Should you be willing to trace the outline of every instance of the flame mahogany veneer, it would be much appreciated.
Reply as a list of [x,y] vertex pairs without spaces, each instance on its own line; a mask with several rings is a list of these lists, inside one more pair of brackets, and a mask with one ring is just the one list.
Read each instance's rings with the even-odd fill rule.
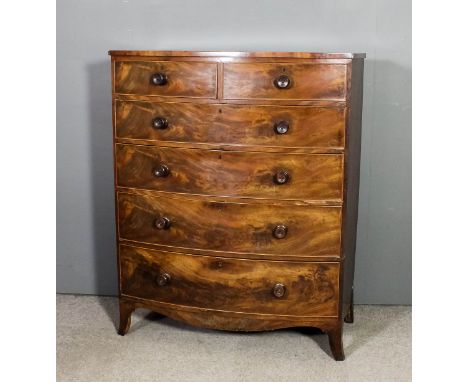
[[307,326],[319,328],[328,334],[331,351],[336,360],[344,360],[342,338],[343,322],[353,322],[353,287],[359,177],[363,69],[364,54],[336,53],[138,51],[110,51],[112,72],[116,217],[117,223],[120,315],[119,335],[127,334],[132,312],[137,308],[145,308],[198,327],[227,330],[254,331]]

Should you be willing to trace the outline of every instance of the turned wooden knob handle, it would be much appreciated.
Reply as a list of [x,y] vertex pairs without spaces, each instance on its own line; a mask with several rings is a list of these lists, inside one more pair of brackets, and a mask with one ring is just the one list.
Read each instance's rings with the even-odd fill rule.
[[286,288],[283,284],[279,283],[277,283],[273,288],[272,292],[275,297],[277,298],[281,298],[285,295],[286,289]]
[[288,182],[290,178],[288,171],[284,170],[280,170],[275,174],[273,179],[275,183],[280,185],[284,184]]
[[166,84],[167,84],[167,76],[163,73],[156,73],[151,76],[151,83],[156,86],[162,86]]
[[163,273],[157,276],[157,278],[156,283],[157,281],[157,285],[162,286],[164,286],[168,284],[171,280],[171,276],[167,273]]
[[288,227],[286,225],[282,224],[278,225],[273,229],[273,236],[277,239],[282,239],[286,237],[288,231]]
[[285,89],[289,87],[291,83],[291,81],[288,76],[285,75],[281,75],[275,79],[274,82],[275,86],[279,89]]
[[171,220],[166,217],[160,217],[155,220],[155,227],[160,230],[164,230],[169,228],[171,224]]
[[168,126],[168,120],[162,117],[157,117],[153,119],[152,124],[155,129],[166,129]]
[[170,170],[168,166],[164,164],[162,164],[153,169],[153,173],[155,177],[161,177],[163,178],[168,176],[170,172]]
[[275,122],[274,129],[277,134],[285,134],[288,132],[289,128],[289,123],[286,121],[280,121],[276,123]]

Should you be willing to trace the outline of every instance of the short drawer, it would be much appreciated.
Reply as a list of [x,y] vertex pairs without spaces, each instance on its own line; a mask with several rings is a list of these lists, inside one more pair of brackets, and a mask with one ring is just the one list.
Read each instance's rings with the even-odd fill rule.
[[339,296],[339,263],[327,262],[290,262],[236,259],[188,255],[146,249],[121,245],[120,254],[121,292],[125,295],[172,304],[218,310],[251,313],[304,316],[337,316]]
[[224,65],[224,99],[251,99],[255,98],[270,99],[313,100],[317,99],[332,100],[346,100],[346,64],[331,64],[309,63],[305,64],[277,63],[232,63]]
[[123,94],[151,95],[158,96],[185,97],[198,97],[215,98],[217,85],[217,68],[215,63],[186,62],[162,61],[117,61],[115,64],[115,92]]
[[242,253],[279,255],[286,256],[291,255],[308,257],[321,256],[340,257],[341,220],[341,207],[333,207],[302,205],[276,205],[209,201],[205,198],[192,199],[188,197],[166,196],[151,196],[128,193],[118,193],[118,210],[119,238],[128,240],[174,247]]
[[128,101],[116,101],[116,138],[165,142],[181,142],[214,144],[289,147],[343,148],[344,144],[345,109],[336,107],[290,106],[261,106],[205,104]]
[[117,144],[115,149],[118,186],[181,193],[209,195],[300,200],[327,200],[340,201],[342,197],[343,165],[343,154],[290,154],[251,152],[236,152],[217,150],[187,149]]

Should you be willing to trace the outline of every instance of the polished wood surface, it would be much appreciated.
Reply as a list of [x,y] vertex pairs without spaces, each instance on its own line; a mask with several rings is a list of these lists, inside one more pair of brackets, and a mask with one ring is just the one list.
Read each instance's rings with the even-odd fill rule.
[[[145,61],[133,62],[120,61],[115,64],[115,93],[167,96],[178,97],[182,96],[187,97],[201,97],[216,98],[216,87],[217,69],[216,64],[210,63],[188,62]],[[164,74],[167,78],[167,83],[159,86],[153,84],[151,80],[153,75],[158,73]]]
[[[116,138],[163,142],[205,143],[229,145],[316,148],[329,149],[327,148],[344,149],[345,107],[332,108],[305,106],[262,106],[182,103],[172,102],[116,101]],[[158,128],[153,125],[156,118],[164,119],[167,123],[166,127]],[[276,130],[281,123],[288,125],[287,130],[284,134]]]
[[190,103],[199,105],[204,104],[246,105],[271,106],[305,106],[328,107],[335,107],[342,108],[348,105],[345,100],[319,99],[307,99],[303,100],[291,99],[270,99],[262,98],[242,99],[226,99],[222,98],[222,94],[218,93],[218,97],[216,98],[179,97],[172,97],[153,95],[131,94],[113,93],[114,100],[127,101],[169,102]]
[[132,312],[138,308],[145,308],[194,326],[217,329],[251,331],[303,326],[316,326],[328,334],[331,352],[336,360],[343,360],[343,322],[353,322],[353,287],[359,177],[363,68],[364,53],[136,51],[110,51],[112,66],[116,214],[118,245],[120,320],[119,335],[129,332]]
[[[245,332],[270,330],[294,327],[312,327],[319,328],[325,332],[332,330],[336,325],[337,317],[316,317],[308,316],[253,313],[225,311],[166,303],[154,300],[144,299],[133,296],[120,295],[121,308],[126,312],[132,312],[138,308],[150,309],[163,315],[195,327],[214,329]],[[126,334],[128,330],[121,334]]]
[[110,50],[109,54],[114,57],[125,56],[162,57],[216,57],[239,58],[293,58],[316,59],[342,59],[365,58],[366,54],[364,53],[327,53],[305,52],[243,52],[221,51],[174,51],[130,50]]
[[[253,152],[226,152],[215,150],[184,149],[116,144],[117,180],[119,186],[158,190],[169,192],[250,197],[257,198],[302,199],[315,199],[340,200],[342,196],[342,155],[326,155],[284,154]],[[291,176],[285,184],[275,184],[275,175],[286,169]],[[154,170],[164,163],[171,170],[167,177],[154,177]]]
[[[226,311],[273,314],[311,316],[338,316],[338,295],[339,263],[312,263],[263,261],[243,259],[231,259],[220,257],[195,256],[176,253],[168,254],[136,247],[122,246],[120,250],[121,262],[121,286],[123,294],[143,298],[179,305],[185,305]],[[284,284],[286,293],[281,297],[274,297],[273,288],[278,283]],[[156,282],[161,274],[170,275],[170,281],[161,285]]]
[[[225,99],[250,99],[254,98],[283,99],[325,99],[344,100],[346,96],[346,65],[316,64],[262,63],[239,63],[231,64],[224,64],[223,94]],[[287,88],[278,88],[275,84],[275,80],[282,76],[288,78],[291,83]]]
[[345,160],[345,189],[342,228],[342,254],[344,257],[344,266],[342,269],[342,298],[342,308],[340,314],[341,317],[352,315],[353,303],[353,289],[356,246],[358,213],[360,168],[361,146],[361,128],[362,107],[364,64],[363,59],[358,59],[353,61],[352,66],[352,75],[350,79],[350,107],[347,126]]
[[[192,249],[200,249],[235,252],[305,256],[340,256],[341,219],[341,207],[262,205],[247,203],[216,202],[203,199],[192,199],[187,197],[149,196],[118,192],[119,230],[121,239]],[[168,229],[157,229],[155,225],[156,219],[166,217],[170,222]],[[286,225],[287,233],[284,238],[275,238],[274,231],[278,225]]]

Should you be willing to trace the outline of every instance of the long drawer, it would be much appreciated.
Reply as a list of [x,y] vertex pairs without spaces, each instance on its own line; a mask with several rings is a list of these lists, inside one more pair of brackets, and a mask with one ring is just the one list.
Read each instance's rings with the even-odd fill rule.
[[198,256],[158,251],[122,245],[120,245],[120,259],[121,293],[125,295],[172,304],[218,310],[251,313],[308,316],[337,316],[339,296],[339,263],[327,262],[292,262],[253,260]]
[[347,71],[346,64],[331,64],[309,63],[305,64],[287,63],[230,63],[224,65],[224,99],[260,99],[323,100],[333,100],[344,101],[346,97]]
[[344,148],[345,107],[284,106],[260,106],[238,105],[148,102],[142,101],[116,101],[116,138],[165,142],[169,141],[178,142],[290,147]]
[[170,192],[208,195],[282,199],[287,200],[325,200],[340,201],[342,197],[343,167],[343,154],[290,154],[251,152],[226,152],[219,150],[208,150],[142,146],[117,144],[115,153],[118,185],[124,187],[149,189]]
[[341,221],[341,207],[327,207],[292,205],[277,205],[210,201],[203,198],[192,199],[187,197],[163,196],[151,196],[119,192],[118,196],[119,238],[123,239],[174,247],[242,253],[275,255],[318,256],[331,256],[338,257],[340,253]]

